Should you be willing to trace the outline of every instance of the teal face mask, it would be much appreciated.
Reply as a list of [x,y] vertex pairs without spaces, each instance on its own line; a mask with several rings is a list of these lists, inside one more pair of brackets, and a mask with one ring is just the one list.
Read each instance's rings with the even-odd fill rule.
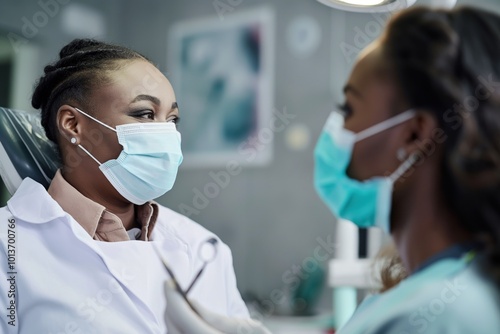
[[181,136],[174,123],[135,123],[119,125],[115,129],[75,107],[79,112],[109,129],[117,133],[119,143],[123,146],[123,150],[117,159],[111,159],[102,164],[87,150],[83,146],[79,145],[81,149],[99,164],[99,168],[108,180],[121,195],[132,203],[140,205],[163,195],[173,187],[179,166],[183,159],[181,148]]
[[315,170],[314,179],[316,191],[335,216],[352,222],[358,226],[364,228],[376,226],[382,228],[386,233],[390,233],[390,217],[393,186],[394,182],[410,168],[416,161],[416,156],[412,155],[393,173],[388,177],[376,177],[363,181],[358,181],[347,177],[347,169],[350,163],[353,149],[355,143],[402,123],[414,117],[415,111],[409,110],[371,127],[356,134],[344,128],[344,117],[340,113],[332,112],[325,125],[322,133],[319,138],[315,151]]

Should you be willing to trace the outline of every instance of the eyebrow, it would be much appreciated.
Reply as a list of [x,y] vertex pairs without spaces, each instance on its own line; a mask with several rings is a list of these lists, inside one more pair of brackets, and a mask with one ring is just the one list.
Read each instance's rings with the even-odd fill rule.
[[[159,106],[161,105],[161,101],[156,97],[150,95],[142,94],[137,96],[132,100],[131,104],[139,101],[150,101]],[[171,108],[173,110],[178,109],[178,104],[177,102],[173,102]]]
[[149,95],[142,94],[137,96],[132,100],[131,104],[139,101],[150,101],[159,106],[160,104],[161,106],[161,101],[156,97]]
[[346,93],[351,92],[361,98],[362,98],[362,94],[355,88],[351,85],[349,84],[345,86],[343,90],[344,94],[348,94]]

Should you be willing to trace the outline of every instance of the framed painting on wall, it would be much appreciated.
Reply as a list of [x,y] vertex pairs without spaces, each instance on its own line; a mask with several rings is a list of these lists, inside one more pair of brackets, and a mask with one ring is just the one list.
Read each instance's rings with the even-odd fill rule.
[[271,8],[264,7],[257,10],[228,15],[222,21],[218,17],[180,22],[172,27],[169,38],[168,69],[166,75],[171,79],[179,107],[181,121],[178,127],[182,134],[182,145],[184,156],[183,167],[201,168],[226,166],[228,162],[232,161],[244,166],[252,165],[256,166],[268,164],[272,160],[273,132],[268,129],[273,110],[273,33],[274,18]]

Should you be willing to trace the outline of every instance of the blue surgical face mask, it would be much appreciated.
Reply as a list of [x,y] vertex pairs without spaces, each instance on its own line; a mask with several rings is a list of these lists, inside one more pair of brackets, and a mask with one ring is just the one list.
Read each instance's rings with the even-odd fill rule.
[[99,162],[90,152],[81,145],[79,147],[99,164],[99,168],[108,180],[121,195],[132,203],[140,205],[163,195],[173,187],[179,166],[183,159],[181,148],[181,136],[173,122],[153,123],[135,123],[119,125],[115,129],[75,107],[79,112],[109,129],[117,133],[118,142],[122,145],[123,149],[118,158],[109,160],[104,163]]
[[320,136],[315,151],[315,170],[314,181],[317,192],[336,217],[350,221],[363,228],[376,226],[382,228],[386,233],[390,233],[390,220],[393,186],[394,182],[410,168],[416,162],[416,156],[412,155],[394,172],[389,177],[376,177],[363,181],[357,181],[347,176],[347,169],[350,163],[353,149],[355,143],[400,124],[414,117],[415,113],[412,109],[398,115],[356,134],[344,128],[344,116],[334,111],[328,119]]

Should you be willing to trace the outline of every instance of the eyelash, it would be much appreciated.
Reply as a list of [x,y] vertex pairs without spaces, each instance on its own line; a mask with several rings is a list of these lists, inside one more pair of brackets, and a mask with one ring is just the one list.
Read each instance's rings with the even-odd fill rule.
[[345,117],[349,117],[353,113],[352,109],[348,103],[346,101],[344,104],[340,104],[336,106],[343,112],[343,113]]
[[[147,119],[154,120],[155,114],[153,111],[149,110],[145,110],[144,112],[140,112],[142,111],[133,114],[133,117],[142,118],[144,119],[144,116],[148,116]],[[172,122],[177,125],[180,121],[180,118],[177,116],[175,116],[170,119],[166,121],[168,122]],[[151,115],[152,117],[152,118],[150,117]]]
[[172,122],[176,125],[179,124],[180,120],[180,117],[176,116],[175,116],[169,121]]
[[[147,119],[153,120],[155,115],[153,111],[149,110],[142,110],[144,111],[140,111],[132,113],[132,116],[138,118],[146,119],[144,116],[148,116]],[[149,117],[152,116],[152,118]]]

